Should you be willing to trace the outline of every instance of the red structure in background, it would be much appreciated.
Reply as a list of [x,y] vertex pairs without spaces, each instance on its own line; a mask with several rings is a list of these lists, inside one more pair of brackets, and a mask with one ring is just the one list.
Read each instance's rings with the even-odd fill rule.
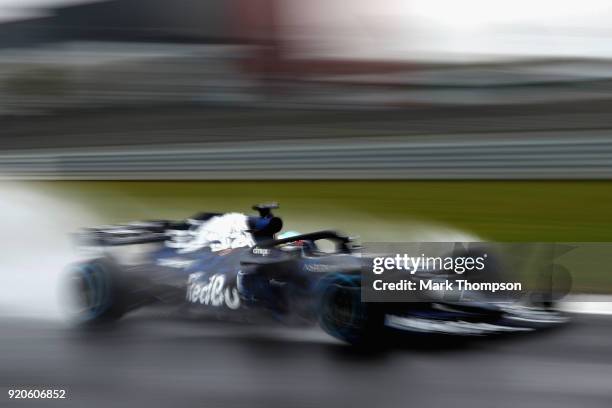
[[247,43],[256,46],[252,53],[244,62],[245,69],[250,73],[269,79],[282,77],[297,79],[304,79],[317,75],[339,75],[380,74],[405,71],[415,69],[415,64],[406,62],[388,61],[333,59],[297,59],[289,57],[290,43],[283,35],[279,27],[283,24],[282,5],[282,0],[232,0],[233,4],[232,14],[236,16],[235,25],[237,36]]
[[259,75],[263,77],[275,77],[283,72],[282,40],[278,27],[277,15],[279,11],[278,0],[232,0],[233,7],[231,14],[237,16],[233,21],[235,25],[236,37],[248,44],[254,46],[250,54],[244,62],[244,67],[249,73]]

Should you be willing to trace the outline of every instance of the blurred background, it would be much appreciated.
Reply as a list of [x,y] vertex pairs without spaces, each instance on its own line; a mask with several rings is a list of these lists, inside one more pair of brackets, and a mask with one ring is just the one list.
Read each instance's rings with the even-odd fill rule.
[[[183,218],[201,210],[244,211],[257,202],[279,200],[288,229],[336,228],[367,241],[612,241],[612,5],[606,0],[517,0],[510,2],[475,0],[306,0],[0,0],[0,215],[5,233],[0,274],[0,387],[56,385],[67,389],[71,405],[97,404],[165,406],[177,402],[217,407],[354,405],[395,407],[410,402],[428,406],[611,406],[612,361],[609,317],[576,315],[573,324],[562,331],[526,338],[410,345],[407,349],[371,356],[357,355],[317,331],[243,328],[215,324],[195,326],[158,316],[136,316],[118,331],[82,335],[61,325],[57,287],[65,265],[75,259],[68,235],[79,227],[140,219]],[[612,272],[607,264],[573,279],[580,294],[612,294]]]

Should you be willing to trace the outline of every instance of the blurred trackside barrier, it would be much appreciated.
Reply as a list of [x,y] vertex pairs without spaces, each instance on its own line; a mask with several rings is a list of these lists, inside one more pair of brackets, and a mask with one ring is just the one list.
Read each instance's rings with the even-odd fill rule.
[[277,141],[269,142],[251,141],[186,145],[159,145],[113,148],[22,150],[0,155],[0,175],[1,179],[30,180],[145,180],[182,179],[208,180],[297,179],[541,179],[612,179],[612,140],[607,131],[525,133],[518,138],[508,134],[471,136],[459,135],[416,137],[330,139],[323,141]]

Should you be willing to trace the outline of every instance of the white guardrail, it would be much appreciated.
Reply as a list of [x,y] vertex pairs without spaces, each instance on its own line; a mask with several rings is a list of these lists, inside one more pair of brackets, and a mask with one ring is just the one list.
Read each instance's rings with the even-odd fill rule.
[[585,132],[567,132],[526,135],[494,134],[472,136],[454,135],[420,137],[310,140],[263,142],[236,142],[190,145],[158,145],[106,148],[29,150],[0,153],[0,180],[79,180],[198,179],[204,180],[249,179],[612,179],[612,134],[608,131]]

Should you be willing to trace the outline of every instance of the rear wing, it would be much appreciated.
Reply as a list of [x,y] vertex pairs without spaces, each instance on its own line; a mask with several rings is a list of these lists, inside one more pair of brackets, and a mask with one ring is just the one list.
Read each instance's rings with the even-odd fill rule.
[[171,238],[173,234],[168,231],[173,231],[185,230],[189,228],[189,224],[185,222],[179,222],[161,220],[157,221],[136,222],[123,225],[114,225],[89,228],[84,229],[73,236],[78,246],[114,246],[163,242]]

